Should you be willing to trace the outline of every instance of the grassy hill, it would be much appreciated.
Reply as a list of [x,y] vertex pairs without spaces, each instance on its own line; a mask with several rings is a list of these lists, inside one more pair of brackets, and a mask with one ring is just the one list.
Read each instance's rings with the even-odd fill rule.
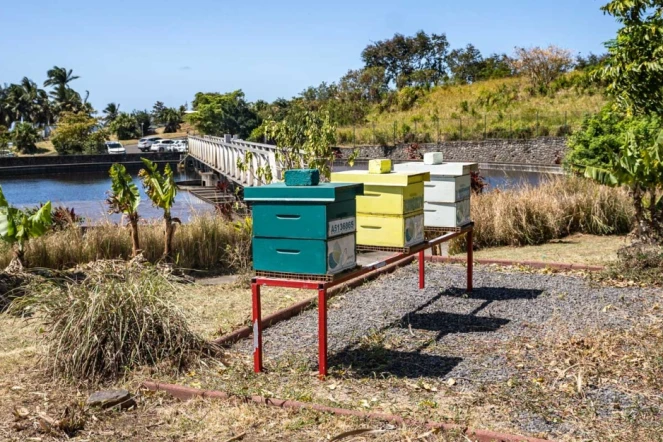
[[422,143],[449,140],[495,138],[529,138],[539,136],[562,136],[578,128],[584,116],[601,108],[607,101],[601,89],[588,83],[587,78],[582,72],[573,72],[559,79],[551,85],[547,94],[532,93],[528,81],[519,77],[485,81],[467,85],[438,86],[428,91],[405,88],[393,94],[388,101],[374,106],[367,118],[368,123],[338,128],[338,140],[341,145],[361,145],[405,143],[417,142]]

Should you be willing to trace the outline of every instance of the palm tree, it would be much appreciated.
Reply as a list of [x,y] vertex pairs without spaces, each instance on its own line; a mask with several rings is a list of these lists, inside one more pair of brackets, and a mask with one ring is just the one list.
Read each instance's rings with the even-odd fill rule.
[[72,69],[67,70],[66,68],[55,66],[47,72],[48,79],[44,83],[44,87],[52,86],[55,89],[50,93],[57,103],[62,104],[67,102],[68,94],[66,93],[70,90],[69,83],[81,77],[75,76]]
[[167,108],[162,111],[161,116],[161,121],[165,126],[164,133],[171,133],[176,132],[181,128],[182,115],[178,111],[173,108]]
[[116,119],[119,114],[120,110],[120,104],[118,103],[110,102],[103,111],[104,115],[104,120],[106,125],[110,124],[112,122]]

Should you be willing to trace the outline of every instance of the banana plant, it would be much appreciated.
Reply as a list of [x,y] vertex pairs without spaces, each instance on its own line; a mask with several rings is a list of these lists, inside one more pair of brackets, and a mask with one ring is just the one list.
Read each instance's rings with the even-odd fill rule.
[[174,180],[173,172],[170,165],[166,164],[162,175],[158,170],[157,164],[147,159],[141,158],[145,167],[139,171],[139,176],[142,180],[143,185],[147,195],[151,200],[154,206],[162,209],[163,213],[165,232],[163,257],[167,260],[172,259],[172,243],[175,231],[176,224],[181,224],[180,219],[171,217],[171,210],[174,203],[177,192],[177,187]]
[[628,187],[635,206],[636,234],[640,240],[647,242],[663,243],[663,131],[659,132],[657,137],[653,143],[635,129],[628,131],[618,153],[612,157],[606,165],[600,166],[587,166],[583,168],[585,176],[606,185]]
[[51,201],[48,202],[31,215],[20,209],[10,206],[3,193],[0,186],[0,239],[13,247],[14,257],[9,267],[17,266],[19,270],[27,265],[25,258],[25,245],[32,238],[37,238],[45,234],[49,229],[52,223],[51,206]]
[[138,231],[138,226],[139,216],[137,211],[140,201],[140,193],[131,176],[126,170],[125,166],[116,163],[111,166],[109,173],[111,180],[111,190],[106,201],[109,207],[109,213],[114,214],[122,214],[127,216],[132,242],[132,257],[136,257],[140,252],[140,247]]

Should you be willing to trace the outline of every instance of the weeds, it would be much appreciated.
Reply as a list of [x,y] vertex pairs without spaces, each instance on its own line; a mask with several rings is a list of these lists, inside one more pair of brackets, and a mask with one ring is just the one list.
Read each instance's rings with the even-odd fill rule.
[[[475,223],[474,236],[474,244],[476,248],[507,246],[537,245],[575,233],[597,234],[599,235],[628,233],[631,229],[631,222],[633,215],[633,206],[625,190],[600,185],[581,177],[552,177],[535,186],[525,184],[516,189],[501,191],[497,190],[473,196],[471,203],[471,217]],[[464,237],[452,242],[450,250],[453,254],[465,251]]]
[[51,373],[79,381],[99,381],[120,378],[126,371],[145,365],[153,366],[167,361],[179,370],[206,352],[214,351],[213,346],[190,330],[183,313],[172,301],[176,286],[154,268],[134,268],[130,265],[124,265],[112,273],[105,267],[97,272],[92,271],[81,283],[72,280],[58,281],[41,281],[33,284],[25,296],[14,301],[9,310],[20,312],[35,311],[44,317],[44,339],[46,346],[46,366]]
[[[203,270],[217,269],[242,271],[250,266],[251,224],[247,221],[231,223],[221,218],[206,214],[198,216],[180,227],[173,241],[175,263],[181,268]],[[122,227],[108,222],[86,229],[75,226],[30,241],[26,248],[26,257],[32,266],[56,269],[63,269],[101,259],[129,259],[132,252],[131,240]],[[143,256],[150,262],[155,263],[161,259],[163,250],[163,224],[147,223],[140,226],[140,239]],[[8,265],[11,260],[11,249],[7,246],[0,243],[0,268]]]
[[660,285],[663,281],[663,246],[638,243],[623,248],[618,251],[618,260],[611,264],[598,278],[605,279],[616,281],[626,281],[634,283]]

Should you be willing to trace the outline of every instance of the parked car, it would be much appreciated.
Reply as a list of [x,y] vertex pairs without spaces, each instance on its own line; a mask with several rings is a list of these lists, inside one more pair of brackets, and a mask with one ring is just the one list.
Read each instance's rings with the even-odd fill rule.
[[119,142],[106,142],[107,153],[110,154],[126,154],[126,150],[123,145]]
[[161,140],[161,137],[158,137],[155,136],[151,137],[147,137],[139,139],[138,148],[141,152],[145,152],[149,150],[153,143],[157,142],[157,141]]
[[186,140],[173,140],[175,141],[173,145],[171,146],[169,151],[171,152],[186,153],[188,150],[188,144]]
[[170,151],[171,146],[174,144],[174,140],[168,139],[160,139],[152,144],[150,147],[150,152],[163,152]]

